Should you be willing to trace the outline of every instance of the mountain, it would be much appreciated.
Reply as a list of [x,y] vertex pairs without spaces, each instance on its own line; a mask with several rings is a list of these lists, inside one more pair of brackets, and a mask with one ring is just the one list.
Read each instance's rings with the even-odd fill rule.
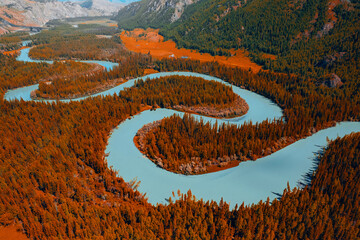
[[[250,52],[253,60],[268,69],[281,72],[293,73],[306,77],[316,78],[323,82],[330,74],[335,74],[345,81],[351,81],[358,78],[360,71],[357,66],[359,61],[360,49],[359,37],[360,33],[360,2],[347,0],[204,0],[192,4],[185,5],[183,12],[176,21],[172,20],[174,12],[174,0],[144,0],[140,2],[131,4],[119,12],[118,17],[119,26],[125,29],[130,29],[136,27],[151,27],[160,28],[160,32],[165,38],[174,40],[178,47],[190,48],[213,54],[230,54],[229,49],[245,49]],[[167,6],[162,8],[156,6]]]
[[[110,3],[114,3],[127,4],[137,1],[139,0],[109,0]],[[70,1],[71,2],[81,2],[85,0],[57,0],[61,2],[66,2]]]
[[2,0],[0,3],[0,34],[25,28],[29,28],[40,27],[50,20],[57,19],[90,16],[95,16],[110,15],[123,7],[123,4],[116,3],[112,3],[106,0],[88,0],[81,2],[60,2],[56,0],[38,0],[34,1],[22,0]]
[[124,7],[124,3],[112,2],[108,0],[85,0],[87,1],[79,2],[79,3],[81,7],[86,8],[90,10],[95,10],[100,12],[102,16],[103,15],[112,15],[112,14],[117,12],[122,8]]
[[119,26],[129,29],[129,28],[142,27],[151,27],[158,28],[167,24],[175,22],[181,17],[186,7],[198,1],[199,0],[145,0],[138,2],[134,2],[126,6],[120,10],[116,18],[119,22]]

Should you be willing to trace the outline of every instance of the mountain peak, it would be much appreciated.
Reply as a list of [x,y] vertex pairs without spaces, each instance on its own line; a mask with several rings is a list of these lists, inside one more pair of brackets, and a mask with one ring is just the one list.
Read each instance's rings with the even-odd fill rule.
[[101,12],[105,15],[110,15],[117,12],[122,8],[124,7],[124,4],[122,3],[114,2],[107,0],[86,0],[84,1],[79,3],[81,7],[89,9],[95,9]]
[[[171,23],[176,21],[180,18],[184,11],[186,7],[190,5],[199,1],[200,0],[145,0],[138,2],[134,2],[126,6],[121,10],[119,12],[117,17],[120,23],[123,27],[125,25],[130,27],[159,27],[165,24]],[[144,22],[148,24],[148,26],[143,26]]]
[[40,27],[50,20],[56,19],[91,16],[109,16],[119,11],[125,5],[123,4],[110,2],[107,0],[88,0],[80,2],[69,2],[71,1],[62,2],[55,0],[1,0],[0,5],[0,34],[25,28],[36,27]]

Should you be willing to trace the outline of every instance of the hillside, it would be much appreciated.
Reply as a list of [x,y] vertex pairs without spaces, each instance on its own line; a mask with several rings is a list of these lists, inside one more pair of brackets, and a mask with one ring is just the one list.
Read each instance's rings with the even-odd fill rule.
[[111,15],[112,13],[116,12],[123,7],[123,4],[116,3],[112,3],[106,0],[88,0],[81,3],[65,2],[59,2],[56,0],[39,0],[35,1],[19,0],[2,0],[0,4],[0,34],[2,34],[23,29],[32,29],[43,26],[47,21],[54,19],[70,18],[74,17],[93,16]]
[[149,27],[158,28],[163,26],[177,21],[182,15],[186,7],[198,1],[199,0],[171,0],[167,1],[151,0],[143,0],[143,1],[131,3],[120,10],[116,18],[119,22],[119,25],[121,28],[130,29],[138,27],[146,28]]
[[[289,73],[295,73],[303,76],[317,78],[319,82],[323,82],[332,73],[337,74],[345,82],[360,76],[357,65],[360,50],[358,38],[360,30],[359,3],[355,1],[335,0],[323,0],[319,1],[311,0],[304,1],[296,0],[292,1],[278,0],[274,1],[268,0],[205,0],[187,6],[179,19],[173,22],[163,20],[163,16],[160,12],[156,15],[142,17],[141,13],[151,11],[147,1],[139,2],[137,6],[142,6],[137,9],[134,4],[128,6],[126,10],[137,18],[136,24],[128,22],[119,17],[119,26],[126,29],[134,27],[146,27],[151,26],[160,28],[160,32],[165,38],[174,40],[178,46],[197,50],[213,54],[224,54],[224,49],[239,49],[244,48],[252,53],[253,60],[267,68],[277,71]],[[170,1],[163,4],[170,4]],[[119,16],[124,12],[120,11]]]
[[[30,36],[26,31],[0,35],[0,239],[94,239],[98,240],[127,239],[235,239],[360,239],[360,40],[360,0],[201,0],[194,3],[181,0],[145,0],[131,5],[118,15],[120,28],[156,26],[160,29],[139,29],[121,32],[108,17],[55,20],[48,23],[49,29]],[[43,26],[45,18],[67,17],[94,13],[95,1],[63,2],[56,0],[0,0],[0,24],[4,31]],[[36,61],[40,59],[53,60],[52,64]],[[98,60],[90,64],[78,60]],[[96,0],[102,6],[106,6],[105,0]],[[185,176],[180,174],[201,174],[196,176]],[[46,99],[34,101],[35,96]],[[249,56],[260,65],[250,62]],[[245,114],[241,117],[220,119]],[[208,122],[209,116],[217,117]]]

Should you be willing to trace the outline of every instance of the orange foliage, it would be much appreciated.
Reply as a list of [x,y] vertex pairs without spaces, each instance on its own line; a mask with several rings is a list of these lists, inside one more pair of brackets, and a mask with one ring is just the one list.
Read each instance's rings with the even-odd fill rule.
[[25,234],[19,231],[18,230],[16,226],[11,225],[9,226],[5,226],[7,227],[0,226],[0,239],[7,240],[26,240],[28,239]]
[[154,69],[148,68],[146,69],[144,69],[144,75],[150,75],[148,74],[158,73],[158,71]]
[[143,65],[147,65],[151,62],[151,58],[145,55],[134,53],[121,59],[118,66],[109,71],[105,71],[93,70],[65,78],[64,77],[55,79],[51,82],[41,82],[39,85],[39,89],[33,93],[33,97],[38,98],[53,99],[76,98],[83,96],[91,95],[108,89],[120,84],[132,78],[144,75]]
[[[262,239],[359,239],[360,235],[360,134],[356,134],[334,141],[314,163],[319,166],[315,174],[307,174],[305,184],[312,183],[303,189],[287,189],[280,194],[281,200],[260,202],[251,206],[237,206],[232,211],[223,199],[218,203],[198,200],[189,192],[177,201],[169,200],[169,204],[153,206],[148,203],[145,197],[136,190],[136,183],[127,183],[106,165],[105,151],[108,137],[112,129],[126,119],[140,111],[142,102],[150,93],[139,87],[138,91],[147,93],[142,98],[126,99],[126,93],[138,90],[130,89],[121,96],[98,97],[78,102],[49,104],[40,102],[8,101],[0,100],[0,226],[9,225],[12,221],[21,224],[27,236],[34,239]],[[153,64],[158,71],[190,70],[217,76],[229,82],[257,92],[271,99],[283,108],[286,119],[278,128],[284,127],[287,133],[303,136],[313,128],[319,129],[335,121],[359,119],[360,109],[357,88],[350,88],[345,84],[341,89],[329,89],[297,77],[263,72],[256,74],[237,68],[231,68],[215,63],[169,59],[164,59]],[[0,55],[0,87],[2,91],[11,87],[26,85],[40,77],[45,77],[57,73],[49,64],[19,63],[13,58]],[[174,101],[180,99],[181,95],[170,95]],[[160,105],[165,99],[159,99],[153,103]],[[259,133],[269,131],[262,125]],[[197,98],[189,91],[188,98]]]
[[250,67],[254,72],[258,72],[261,68],[261,66],[253,63],[247,55],[247,53],[242,50],[233,50],[230,52],[234,55],[230,57],[222,56],[212,56],[207,53],[200,53],[195,50],[191,50],[182,48],[180,49],[176,48],[176,44],[171,40],[163,42],[164,38],[158,34],[158,30],[150,29],[145,30],[141,29],[136,29],[130,32],[124,31],[120,36],[124,44],[129,50],[146,54],[149,53],[154,57],[159,59],[172,57],[177,58],[187,58],[195,60],[199,60],[203,62],[209,62],[216,61],[225,65],[239,67],[248,70]]
[[29,47],[24,47],[26,46],[22,47],[18,49],[10,51],[7,51],[3,52],[3,54],[8,56],[13,55],[17,55],[18,54],[20,50],[27,48]]

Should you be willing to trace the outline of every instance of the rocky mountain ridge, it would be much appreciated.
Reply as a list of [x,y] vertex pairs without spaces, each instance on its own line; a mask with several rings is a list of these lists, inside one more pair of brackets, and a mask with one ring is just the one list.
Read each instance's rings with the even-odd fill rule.
[[34,1],[26,0],[2,0],[0,3],[0,35],[7,32],[16,31],[25,28],[29,29],[30,28],[42,27],[47,21],[54,19],[58,19],[78,17],[111,15],[116,12],[124,6],[123,4],[109,2],[108,0],[88,0],[80,2],[60,2],[56,0],[38,0]]
[[149,27],[158,27],[164,24],[172,23],[178,20],[182,15],[186,7],[190,5],[199,1],[200,0],[145,0],[138,2],[134,2],[126,6],[119,11],[117,18],[121,26],[131,27],[135,27],[142,26],[145,22],[149,24],[148,28]]
[[[125,6],[125,4],[112,2],[108,0],[86,0],[82,2],[77,2],[79,3],[81,7],[89,9],[89,10],[98,11],[102,14],[100,15],[111,15],[118,12],[121,9]],[[75,2],[74,2],[75,4],[77,3]]]

